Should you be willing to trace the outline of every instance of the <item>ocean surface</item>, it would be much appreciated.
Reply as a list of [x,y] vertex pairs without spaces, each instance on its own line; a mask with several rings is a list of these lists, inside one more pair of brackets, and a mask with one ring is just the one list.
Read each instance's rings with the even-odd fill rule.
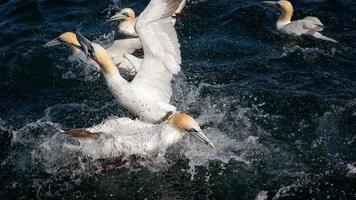
[[80,24],[82,33],[92,40],[104,45],[121,37],[117,32],[117,23],[107,22],[110,17],[124,7],[131,7],[139,14],[149,1],[131,0],[0,0],[0,199],[251,199],[268,200],[317,199],[356,199],[356,1],[339,0],[293,1],[295,9],[294,19],[316,15],[325,25],[324,34],[340,42],[336,44],[309,38],[293,38],[278,34],[274,27],[279,12],[254,0],[193,0],[189,1],[176,25],[182,52],[182,73],[175,78],[173,103],[182,111],[192,114],[200,123],[203,130],[216,146],[217,150],[213,152],[189,137],[166,150],[163,155],[148,155],[144,158],[129,158],[125,161],[118,158],[90,158],[80,151],[68,149],[68,138],[61,137],[58,128],[66,129],[91,127],[116,117],[135,117],[116,104],[106,85],[103,77],[99,71],[73,61],[70,49],[64,45],[45,49],[42,45],[66,31],[74,31]]

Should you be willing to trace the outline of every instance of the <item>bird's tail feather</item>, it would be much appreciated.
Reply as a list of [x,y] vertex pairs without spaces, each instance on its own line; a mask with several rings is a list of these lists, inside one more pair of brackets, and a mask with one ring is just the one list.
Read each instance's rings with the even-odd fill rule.
[[321,33],[317,32],[316,31],[313,35],[314,37],[322,40],[331,41],[329,42],[339,43],[337,41],[333,39],[323,35]]
[[59,131],[63,134],[65,134],[71,136],[75,138],[84,139],[89,139],[98,140],[100,138],[101,132],[92,132],[88,131],[85,129],[73,129],[66,131],[59,129]]

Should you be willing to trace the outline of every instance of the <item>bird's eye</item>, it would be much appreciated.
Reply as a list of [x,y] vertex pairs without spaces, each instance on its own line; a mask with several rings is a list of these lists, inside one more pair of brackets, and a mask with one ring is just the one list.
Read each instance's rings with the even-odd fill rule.
[[124,16],[129,17],[129,13],[123,13]]
[[192,128],[187,131],[189,132],[198,132],[196,129]]

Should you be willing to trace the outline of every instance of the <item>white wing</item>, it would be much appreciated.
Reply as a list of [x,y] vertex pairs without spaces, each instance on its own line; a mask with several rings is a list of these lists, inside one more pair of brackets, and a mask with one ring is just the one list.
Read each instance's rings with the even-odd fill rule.
[[324,25],[322,23],[319,19],[315,17],[309,17],[311,16],[304,18],[305,23],[304,26],[305,28],[313,31],[316,32],[322,31],[324,29]]
[[171,21],[173,15],[177,9],[179,5],[182,0],[151,0],[151,1],[145,10],[141,14],[138,19],[135,27],[143,46],[144,52],[145,54],[149,54],[149,56],[153,56],[158,57],[162,60],[165,65],[173,74],[177,74],[180,70],[181,59],[179,46],[177,35],[174,27]]
[[307,34],[305,35],[312,35],[316,32],[324,30],[323,29],[323,25],[320,21],[320,20],[315,17],[306,17],[306,18],[299,20],[293,21],[289,24],[283,27],[282,30],[288,34],[300,36],[299,35]]
[[144,11],[140,14],[135,27],[142,44],[144,52],[144,58],[141,66],[135,78],[131,83],[133,86],[141,89],[144,88],[146,92],[151,94],[151,96],[157,99],[168,103],[172,94],[171,81],[173,77],[173,74],[177,74],[180,70],[181,58],[180,47],[175,29],[172,22],[172,15],[174,14],[182,0],[151,0],[151,1]]

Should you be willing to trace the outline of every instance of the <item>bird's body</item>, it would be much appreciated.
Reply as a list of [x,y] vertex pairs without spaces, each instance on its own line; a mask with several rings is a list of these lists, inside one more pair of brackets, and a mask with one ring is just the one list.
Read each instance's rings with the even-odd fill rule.
[[133,155],[145,157],[145,155],[149,155],[155,152],[163,152],[170,146],[177,143],[188,133],[203,142],[208,146],[215,148],[213,144],[209,140],[202,132],[193,118],[186,114],[182,113],[177,113],[169,118],[169,119],[159,124],[154,124],[131,119],[124,117],[112,117],[100,124],[86,129],[75,129],[67,131],[61,131],[62,133],[79,139],[79,143],[75,143],[76,147],[78,144],[82,151],[94,158],[120,157],[120,156],[124,155],[128,156]]
[[[142,82],[135,81],[129,82],[122,78],[119,71],[115,70],[104,74],[108,87],[118,103],[137,116],[141,119],[147,122],[155,123],[159,121],[169,112],[175,112],[176,108],[169,103],[172,93],[170,85],[160,80],[155,81],[153,77],[152,81]],[[156,65],[155,68],[161,68],[161,70],[167,70],[163,67],[160,67]],[[166,80],[170,82],[170,76]],[[157,87],[162,89],[152,89]]]
[[[144,122],[140,120],[134,120],[124,117],[112,117],[100,124],[86,129],[75,129],[67,131],[61,131],[62,133],[79,139],[78,143],[73,143],[77,146],[85,153],[94,158],[102,158],[126,156],[134,155],[144,157],[155,152],[163,152],[170,146],[180,141],[192,128],[192,124],[196,123],[194,119],[185,114],[180,113],[159,124],[155,124]],[[195,132],[189,133],[195,137],[214,149],[214,146],[199,129]]]
[[277,29],[281,32],[289,35],[298,36],[311,34],[311,35],[316,32],[322,31],[324,27],[323,25],[318,18],[314,17],[306,17],[306,18],[299,20],[294,21],[284,25],[278,24],[278,21],[277,24]]
[[325,36],[320,33],[324,28],[324,26],[320,20],[318,18],[309,16],[303,19],[292,21],[291,21],[293,13],[293,8],[292,4],[288,1],[284,0],[281,0],[277,2],[269,1],[264,1],[264,3],[275,6],[277,6],[281,11],[282,12],[276,23],[276,27],[278,31],[284,34],[290,35],[299,37],[297,36],[307,35],[320,39],[333,42],[337,42],[337,41],[331,38]]
[[94,158],[100,158],[119,157],[124,155],[127,156],[133,155],[143,157],[147,155],[152,155],[152,153],[165,151],[166,148],[178,142],[184,135],[174,128],[165,123],[155,125],[150,123],[146,123],[139,120],[132,120],[128,118],[119,118],[115,117],[107,120],[100,124],[85,130],[92,133],[100,133],[99,137],[95,139],[90,138],[88,139],[81,139],[79,145],[82,151],[83,152]]

